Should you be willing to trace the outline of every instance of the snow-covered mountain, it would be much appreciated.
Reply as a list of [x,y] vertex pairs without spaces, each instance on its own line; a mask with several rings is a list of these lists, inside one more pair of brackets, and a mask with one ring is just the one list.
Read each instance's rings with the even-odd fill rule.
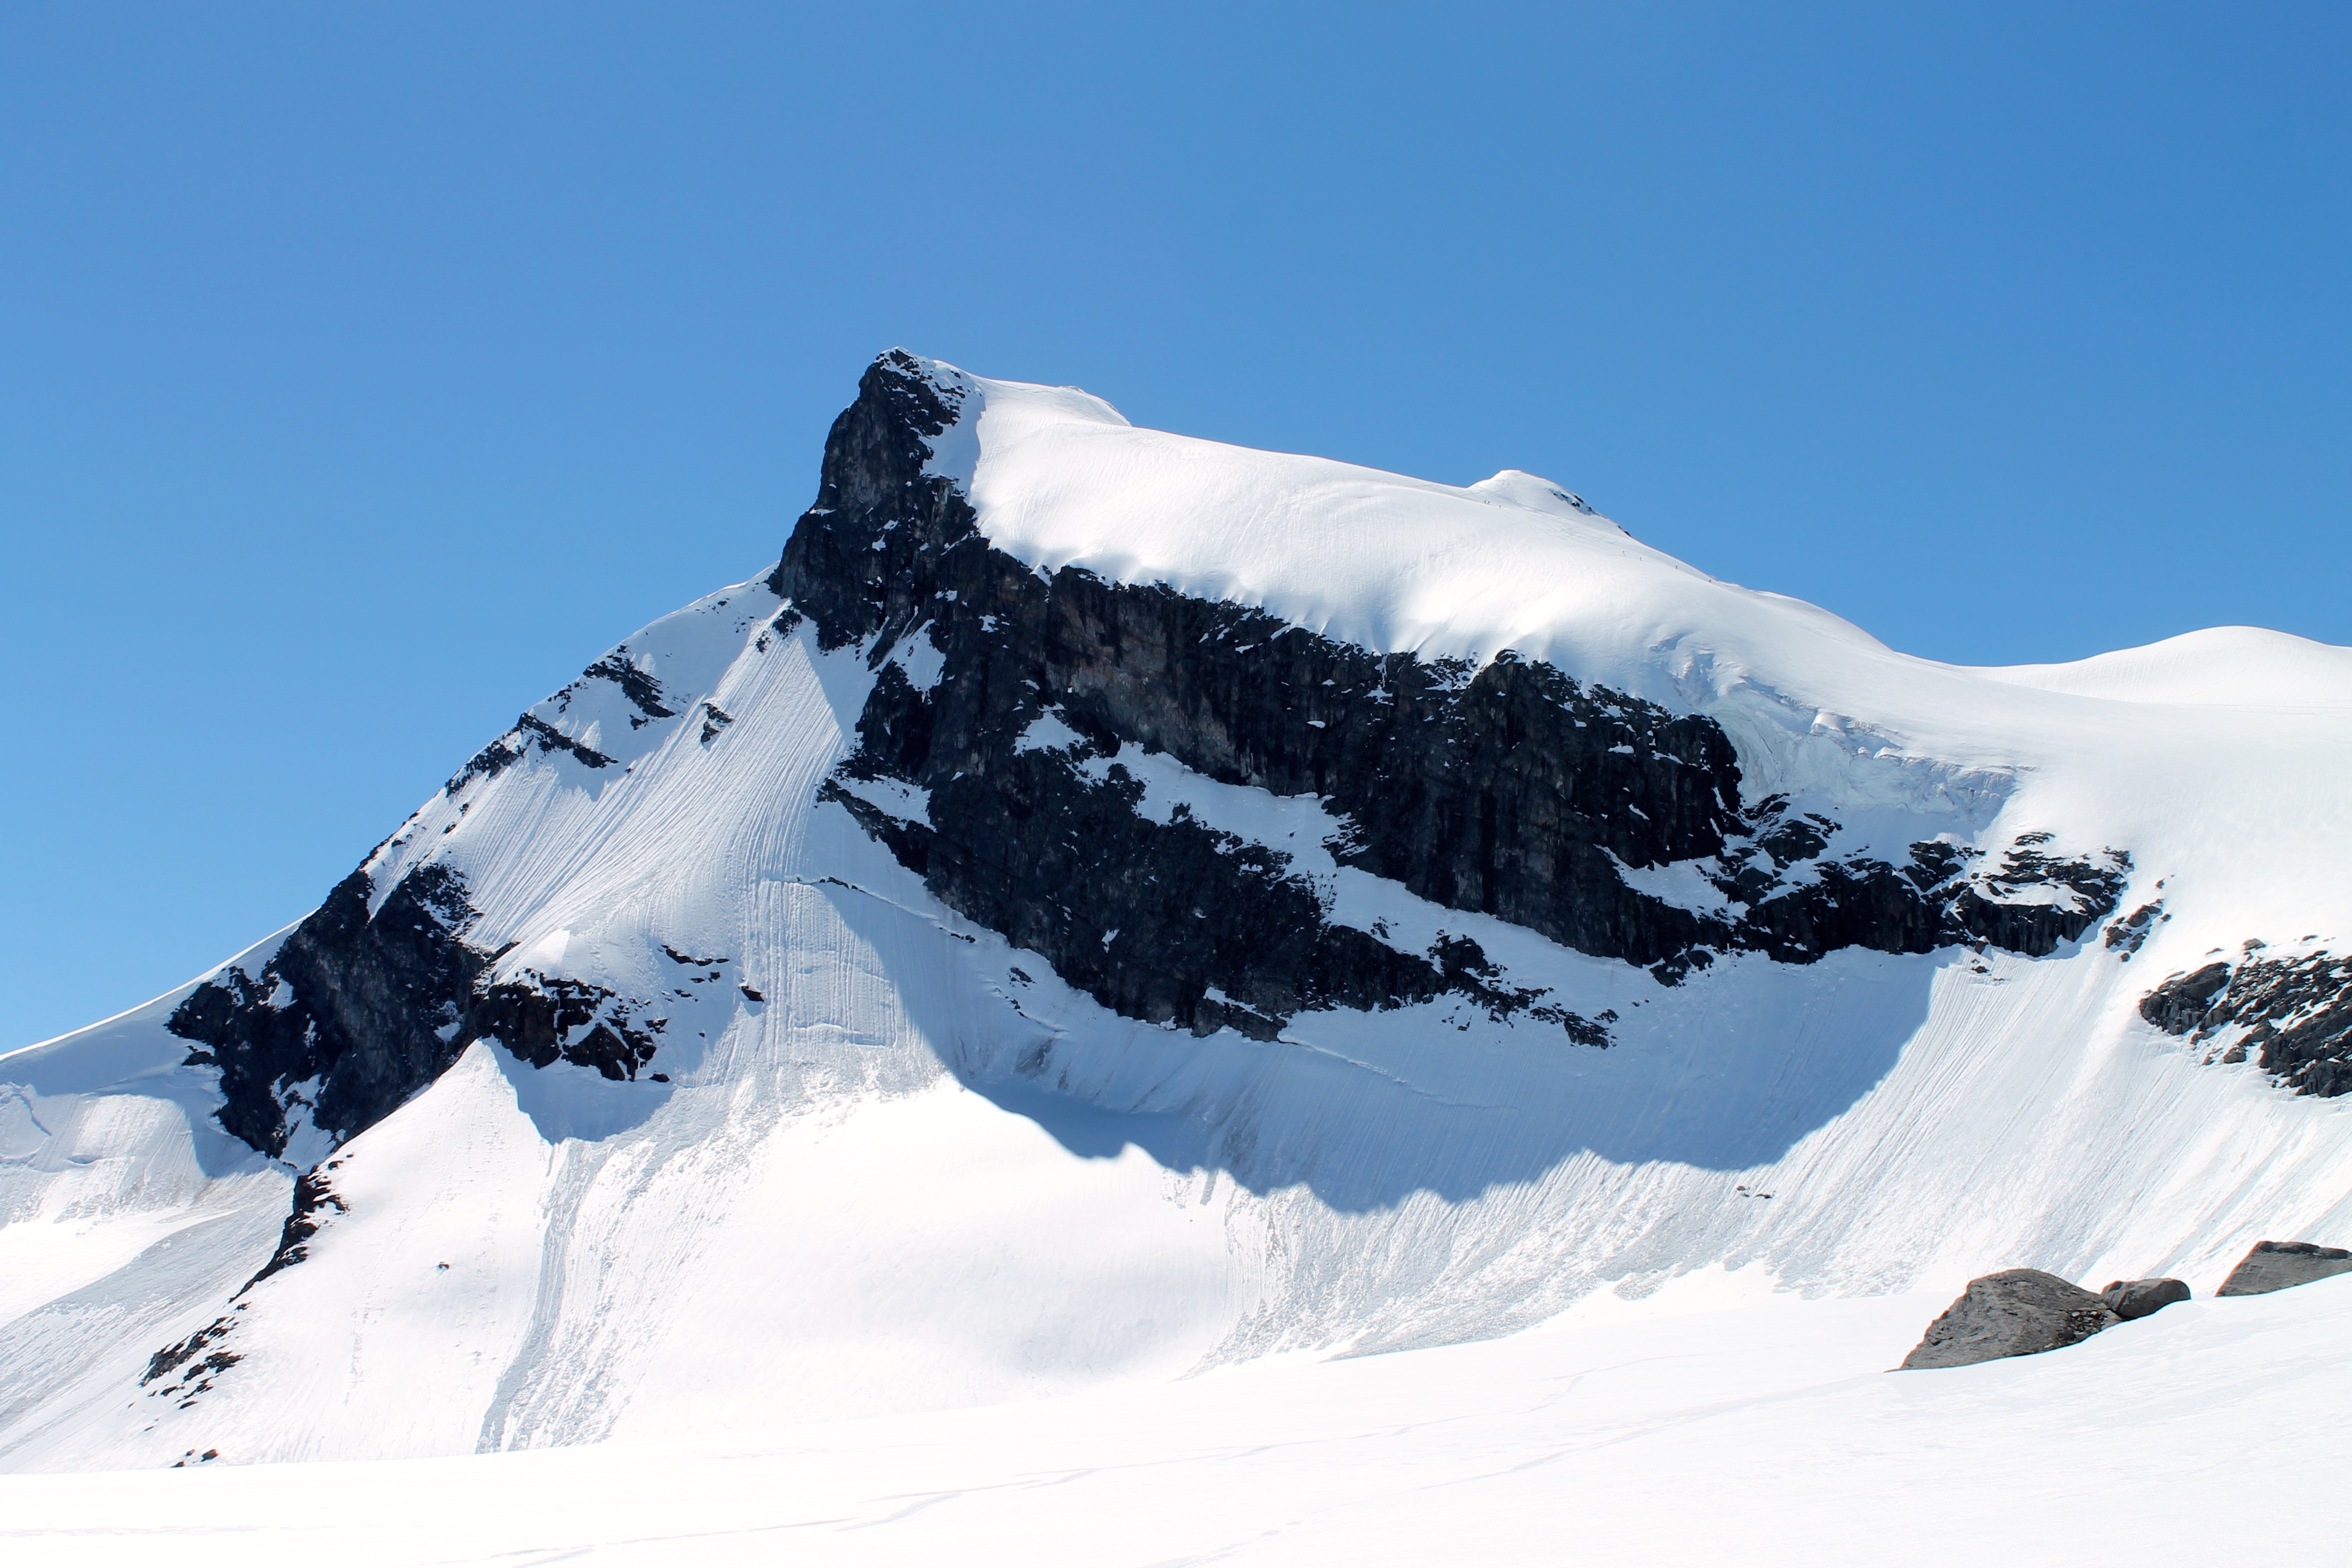
[[1589,1299],[1723,1270],[1733,1291],[1880,1296],[2023,1264],[2081,1279],[2178,1273],[2206,1291],[2252,1240],[2352,1231],[2352,651],[2235,627],[2063,666],[1969,669],[1905,657],[1819,608],[1717,581],[1642,544],[1559,485],[1513,470],[1465,489],[1138,429],[1087,394],[981,379],[897,351],[876,361],[826,443],[819,495],[773,567],[644,628],[474,756],[307,918],[146,1007],[0,1059],[0,1468],[44,1469],[407,1456],[770,1429],[782,1423],[1003,1402],[1261,1359],[1432,1346],[1505,1335]]

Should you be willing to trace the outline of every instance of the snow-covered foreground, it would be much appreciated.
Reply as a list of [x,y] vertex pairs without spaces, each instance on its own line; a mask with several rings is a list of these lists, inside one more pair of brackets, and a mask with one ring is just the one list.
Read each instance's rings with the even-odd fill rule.
[[2240,1561],[2251,1536],[2266,1563],[2339,1562],[2342,1527],[2315,1491],[2248,1486],[2342,1454],[2341,1413],[2352,1400],[2352,1278],[2257,1298],[2194,1300],[2059,1352],[1939,1373],[1886,1373],[1943,1300],[1931,1293],[1857,1300],[1771,1300],[1672,1316],[1737,1283],[1719,1274],[1686,1282],[1633,1319],[1612,1303],[1503,1341],[1319,1363],[1259,1364],[1176,1384],[1017,1405],[793,1427],[725,1447],[624,1444],[458,1458],[0,1479],[0,1548],[12,1563],[332,1562],[339,1564],[543,1562],[1045,1564],[1298,1563],[2183,1563]]

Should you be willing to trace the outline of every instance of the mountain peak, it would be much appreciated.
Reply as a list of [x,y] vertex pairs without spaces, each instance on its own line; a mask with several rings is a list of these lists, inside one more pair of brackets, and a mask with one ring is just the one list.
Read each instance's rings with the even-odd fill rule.
[[1471,493],[1502,500],[1535,510],[1563,517],[1595,517],[1596,511],[1582,497],[1550,480],[1517,468],[1507,468],[1467,488]]
[[[1296,1352],[1367,1352],[1505,1335],[1607,1290],[1633,1299],[1685,1274],[1827,1295],[1949,1288],[1996,1261],[2084,1279],[2219,1275],[2254,1239],[2320,1224],[2352,1182],[2352,1121],[2320,1100],[2352,1089],[2351,708],[2314,703],[2343,654],[2222,632],[2063,670],[1968,671],[1901,656],[1819,608],[1718,581],[1623,534],[1560,485],[1517,469],[1466,487],[1137,427],[1087,392],[987,379],[898,349],[875,359],[826,439],[817,492],[773,567],[643,627],[491,739],[300,922],[148,1006],[0,1062],[0,1208],[39,1273],[6,1272],[12,1384],[0,1468],[384,1457],[772,1430],[780,1423],[1032,1397]],[[2116,694],[2228,695],[2189,716]]]

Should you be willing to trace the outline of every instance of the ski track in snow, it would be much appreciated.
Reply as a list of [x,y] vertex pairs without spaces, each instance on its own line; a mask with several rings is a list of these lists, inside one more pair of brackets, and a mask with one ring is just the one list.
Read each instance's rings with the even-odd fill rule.
[[[872,1523],[877,1562],[930,1531],[1037,1528],[1034,1475],[1055,1479],[1055,1528],[1137,1561],[1412,1559],[1410,1501],[1415,1431],[1493,1428],[1451,1485],[1479,1517],[1558,1521],[1528,1492],[1569,1454],[1601,1521],[1696,1531],[1634,1460],[1763,1483],[1754,1444],[1836,1470],[1830,1433],[1895,1432],[1857,1472],[2026,1405],[1839,1381],[1844,1327],[1790,1361],[1782,1394],[1691,1414],[1632,1365],[1689,1365],[1743,1388],[1740,1357],[1595,1317],[1724,1270],[1777,1297],[1756,1323],[1871,1325],[1873,1364],[1891,1364],[1967,1277],[2020,1263],[2088,1280],[2171,1272],[2206,1294],[2255,1238],[2352,1238],[2352,1102],[2293,1098],[2248,1067],[2207,1066],[2135,1012],[2148,987],[2247,939],[2341,949],[2352,936],[2352,652],[2235,627],[2063,667],[1970,671],[1904,658],[1813,607],[1705,578],[1517,475],[1464,489],[1133,429],[1083,395],[976,380],[966,420],[937,443],[998,544],[1045,569],[1068,563],[1251,603],[1370,647],[1530,657],[1723,723],[1751,777],[1835,814],[1853,844],[1952,828],[1996,844],[2034,829],[2137,857],[2125,910],[2162,896],[2168,916],[2128,965],[2088,939],[2052,956],[1840,952],[1802,969],[1738,954],[1675,987],[1334,864],[1323,810],[1122,752],[1147,799],[1291,853],[1341,920],[1419,949],[1451,931],[1578,1013],[1619,1015],[1606,1052],[1486,1017],[1457,997],[1384,1014],[1301,1013],[1276,1042],[1170,1032],[1106,1013],[1029,953],[957,917],[815,790],[840,759],[874,677],[860,648],[824,654],[757,581],[728,588],[645,629],[612,655],[657,682],[671,717],[649,721],[612,679],[583,679],[532,713],[611,766],[541,752],[425,805],[372,861],[378,896],[428,857],[463,871],[504,974],[532,966],[662,1003],[661,1084],[524,1064],[488,1044],[334,1156],[337,1195],[305,1260],[229,1300],[275,1248],[293,1177],[217,1131],[211,1078],[161,1026],[187,988],[0,1065],[0,1470],[141,1468],[215,1448],[225,1463],[405,1458],[609,1441],[636,1459],[562,1456],[383,1476],[541,1477],[611,1530],[673,1528],[660,1494],[703,1490],[671,1453],[826,1422],[786,1459],[713,1459],[746,1489],[715,1507]],[[1328,1500],[1285,1513],[1224,1448],[1122,1448],[1111,1412],[1160,1410],[1325,1453]],[[1627,1385],[1625,1420],[1545,1436],[1484,1394],[1454,1406],[1419,1384],[1440,1365]],[[2191,1342],[2191,1327],[2320,1310],[2215,1302],[2131,1331],[2261,1411],[2304,1411],[2265,1379],[2279,1337]],[[139,1384],[151,1355],[227,1316],[236,1361],[184,1405]],[[2144,1365],[2110,1339],[1936,1387],[2015,1390]],[[457,1546],[390,1511],[384,1535],[450,1553],[570,1550],[554,1504]],[[1286,1436],[1312,1409],[1387,1380],[1404,1425]],[[1136,1500],[1136,1476],[1252,1499],[1192,1524]],[[377,1561],[336,1521],[222,1524]],[[1770,1470],[1801,1504],[1881,1517],[1802,1467]],[[934,1465],[982,1467],[923,1489],[886,1526],[877,1489]],[[1582,1364],[1582,1333],[1657,1338],[1653,1361]],[[84,1493],[5,1482],[17,1541],[47,1540],[24,1512]],[[247,1496],[208,1476],[141,1484],[125,1500]],[[2032,1475],[2033,1437],[2011,1458],[1947,1446],[1984,1477]],[[719,982],[689,985],[662,945],[721,956]],[[775,1481],[847,1443],[834,1479]],[[325,1470],[306,1500],[358,1486]],[[1054,719],[1028,744],[1070,743]]]

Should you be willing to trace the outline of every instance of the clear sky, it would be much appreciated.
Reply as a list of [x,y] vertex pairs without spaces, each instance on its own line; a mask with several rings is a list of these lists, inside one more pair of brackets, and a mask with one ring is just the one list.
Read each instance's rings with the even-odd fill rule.
[[476,749],[640,623],[769,563],[813,489],[824,429],[876,351],[899,343],[992,376],[1084,384],[1142,424],[1467,483],[1508,465],[1569,483],[1642,537],[1719,576],[1815,600],[1910,652],[1968,663],[2062,659],[2232,622],[2351,644],[2352,6],[2325,5],[110,5],[18,0],[0,10],[0,594],[12,645],[0,875],[0,1048],[138,1004],[302,913]]

